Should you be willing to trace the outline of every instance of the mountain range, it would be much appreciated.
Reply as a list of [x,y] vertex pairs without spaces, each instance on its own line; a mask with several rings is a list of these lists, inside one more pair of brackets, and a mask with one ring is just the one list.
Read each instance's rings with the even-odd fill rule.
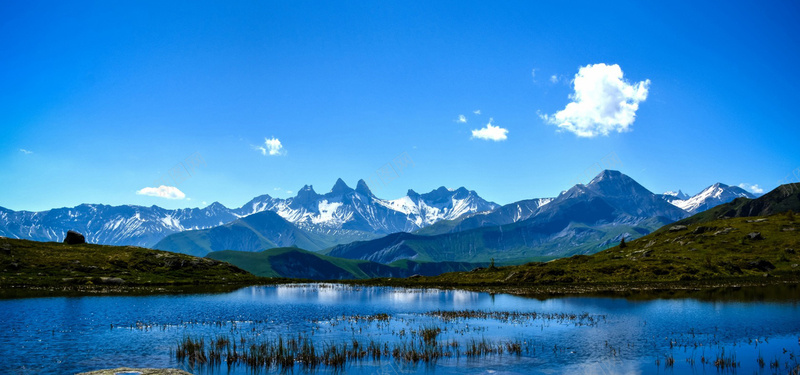
[[321,237],[329,244],[349,242],[355,239],[368,239],[399,231],[412,231],[445,219],[454,219],[463,215],[494,209],[499,205],[482,199],[475,192],[462,188],[453,190],[441,187],[423,195],[409,189],[407,196],[393,200],[386,200],[375,197],[363,180],[358,181],[356,189],[352,189],[339,178],[329,193],[318,195],[311,186],[304,186],[295,197],[284,199],[263,195],[255,198],[238,208],[228,208],[216,202],[204,208],[179,209],[171,210],[155,206],[148,207],[131,205],[113,206],[98,204],[84,204],[70,208],[59,208],[41,212],[15,211],[0,207],[0,236],[41,241],[62,241],[68,229],[83,233],[89,243],[113,245],[128,245],[152,247],[169,235],[180,232],[212,228],[227,224],[250,215],[266,211],[273,212],[302,231]]
[[587,184],[579,184],[553,198],[528,199],[501,206],[485,200],[472,190],[439,188],[423,195],[411,190],[401,199],[387,200],[375,197],[364,181],[359,180],[354,190],[339,178],[328,193],[319,194],[310,186],[303,186],[294,198],[282,199],[263,194],[238,208],[230,209],[216,202],[205,208],[169,210],[158,207],[93,205],[89,204],[40,212],[16,211],[0,208],[0,236],[47,241],[60,241],[68,229],[85,233],[88,242],[104,244],[148,246],[159,249],[202,256],[214,251],[233,250],[256,252],[271,248],[294,246],[339,257],[373,261],[385,264],[404,259],[422,262],[487,262],[492,258],[502,261],[517,261],[525,259],[548,259],[576,253],[592,253],[617,243],[622,237],[637,238],[662,226],[737,197],[754,197],[742,189],[717,183],[691,198],[681,192],[654,194],[629,177],[617,171],[604,171]]
[[440,223],[415,233],[397,233],[378,239],[340,245],[324,251],[329,256],[388,263],[402,259],[433,262],[446,261],[472,262],[503,261],[545,260],[576,254],[593,253],[618,243],[623,237],[638,238],[662,226],[688,216],[687,212],[677,207],[648,190],[629,177],[617,171],[607,171],[601,173],[586,185],[579,184],[548,201],[524,201],[501,207],[489,213],[472,215],[463,219]]

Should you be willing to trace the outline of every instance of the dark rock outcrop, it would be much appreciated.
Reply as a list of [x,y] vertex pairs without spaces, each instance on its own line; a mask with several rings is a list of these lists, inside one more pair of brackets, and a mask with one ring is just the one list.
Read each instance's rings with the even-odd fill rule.
[[63,242],[70,245],[81,244],[85,244],[86,242],[84,235],[75,231],[69,230]]
[[776,268],[771,262],[761,259],[754,261],[748,263],[747,266],[748,269],[756,269],[758,270],[767,272],[772,270]]

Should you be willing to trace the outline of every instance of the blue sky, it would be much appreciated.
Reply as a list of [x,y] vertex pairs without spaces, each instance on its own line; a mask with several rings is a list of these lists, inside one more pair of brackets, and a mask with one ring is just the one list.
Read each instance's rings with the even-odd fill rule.
[[[599,167],[619,169],[655,192],[680,189],[692,194],[715,182],[755,185],[767,192],[783,181],[800,179],[799,127],[796,121],[800,3],[794,2],[728,2],[705,5],[692,2],[569,3],[555,2],[334,2],[68,2],[4,1],[0,7],[0,206],[35,211],[87,203],[158,205],[165,207],[194,207],[217,201],[234,208],[261,194],[287,198],[307,183],[326,193],[339,176],[352,186],[363,177],[381,198],[398,198],[410,188],[423,193],[439,186],[466,187],[497,203],[554,195],[578,182],[587,182]],[[163,184],[162,194],[178,200],[147,195]]]

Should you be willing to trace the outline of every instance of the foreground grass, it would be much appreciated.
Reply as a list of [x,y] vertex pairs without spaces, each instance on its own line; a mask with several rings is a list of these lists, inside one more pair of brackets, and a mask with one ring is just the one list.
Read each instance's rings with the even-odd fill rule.
[[373,279],[360,283],[371,285],[456,288],[524,294],[555,294],[611,291],[616,292],[640,289],[690,289],[716,287],[794,283],[800,282],[800,231],[800,217],[787,213],[763,217],[750,217],[714,220],[706,223],[689,225],[682,229],[659,231],[622,246],[618,246],[593,255],[578,255],[548,262],[530,263],[517,266],[491,267],[465,272],[449,273],[434,277],[419,277],[408,279]]
[[169,291],[174,287],[180,287],[180,291],[194,290],[230,290],[232,286],[237,286],[268,282],[272,280],[260,278],[225,262],[179,254],[129,246],[122,247],[86,244],[79,245],[0,238],[0,296],[15,296],[25,291],[76,292],[100,293]]

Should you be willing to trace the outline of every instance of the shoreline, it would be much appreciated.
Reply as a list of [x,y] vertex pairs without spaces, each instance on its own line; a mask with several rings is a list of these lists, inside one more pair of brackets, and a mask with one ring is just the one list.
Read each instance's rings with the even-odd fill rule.
[[767,279],[747,278],[682,282],[656,281],[652,282],[557,284],[539,285],[463,284],[417,281],[410,279],[325,280],[281,279],[247,283],[218,284],[201,286],[195,284],[177,285],[88,286],[63,285],[57,286],[17,286],[0,288],[0,299],[40,298],[53,297],[123,296],[179,295],[228,293],[244,288],[255,286],[269,286],[323,283],[367,287],[384,287],[422,289],[457,290],[493,294],[501,294],[540,299],[589,296],[617,298],[681,298],[697,294],[731,291],[743,288],[749,289],[783,287],[790,291],[797,291],[786,295],[787,299],[796,298],[800,301],[800,279],[771,278]]

